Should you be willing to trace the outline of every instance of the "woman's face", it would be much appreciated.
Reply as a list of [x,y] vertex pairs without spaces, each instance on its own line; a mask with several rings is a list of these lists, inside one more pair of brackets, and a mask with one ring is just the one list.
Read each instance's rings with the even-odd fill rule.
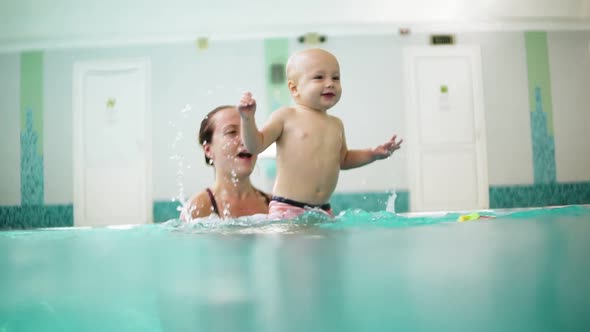
[[204,146],[206,155],[211,159],[216,170],[235,178],[247,177],[251,174],[256,162],[257,156],[250,154],[242,143],[240,129],[240,118],[239,114],[235,108],[227,108],[219,111],[213,115],[213,133],[211,141]]

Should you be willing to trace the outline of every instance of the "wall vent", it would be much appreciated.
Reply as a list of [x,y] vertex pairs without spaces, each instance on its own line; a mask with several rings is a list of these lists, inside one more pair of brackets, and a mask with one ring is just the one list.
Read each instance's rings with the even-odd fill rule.
[[430,37],[430,41],[431,45],[451,45],[455,44],[455,40],[454,35],[450,35],[444,34],[446,35],[431,35]]

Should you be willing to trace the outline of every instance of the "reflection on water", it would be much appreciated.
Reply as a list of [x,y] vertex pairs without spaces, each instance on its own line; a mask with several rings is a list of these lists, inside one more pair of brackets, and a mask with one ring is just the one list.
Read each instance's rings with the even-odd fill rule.
[[188,225],[171,221],[163,225],[142,226],[129,229],[98,229],[0,232],[0,331],[393,331],[586,331],[590,330],[590,259],[590,208],[572,207],[559,211],[514,215],[485,221],[455,223],[456,216],[412,219],[385,213],[348,212],[334,221],[310,215],[293,222],[267,222],[261,219],[239,219],[217,226],[204,220]]

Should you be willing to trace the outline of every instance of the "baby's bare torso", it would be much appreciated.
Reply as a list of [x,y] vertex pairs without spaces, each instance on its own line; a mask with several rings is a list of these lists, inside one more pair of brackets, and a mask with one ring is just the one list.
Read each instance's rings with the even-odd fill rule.
[[283,130],[277,142],[277,177],[273,191],[274,195],[310,204],[323,204],[327,202],[335,189],[340,171],[341,153],[344,143],[344,134],[342,124],[338,118],[319,111],[304,110],[295,108],[281,109],[283,121]]

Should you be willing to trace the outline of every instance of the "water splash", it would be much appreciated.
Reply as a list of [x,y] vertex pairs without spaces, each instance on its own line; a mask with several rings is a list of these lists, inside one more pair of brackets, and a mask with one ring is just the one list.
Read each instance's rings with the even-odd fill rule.
[[337,222],[336,219],[329,218],[323,213],[311,210],[300,216],[294,219],[284,220],[269,219],[267,214],[258,214],[233,218],[226,214],[226,205],[222,211],[223,219],[215,214],[205,217],[192,219],[188,222],[184,222],[178,219],[172,219],[162,224],[163,229],[192,233],[244,234],[263,233],[267,234],[284,233],[297,233],[306,230],[314,229],[315,226]]
[[393,188],[388,192],[389,194],[389,196],[386,205],[386,211],[391,213],[395,213],[395,202],[397,197],[396,192],[397,191]]
[[189,112],[193,109],[192,108],[188,103],[180,112],[184,114],[185,113]]
[[[183,129],[176,125],[175,121],[171,120],[169,122],[170,127],[177,130],[171,146],[173,153],[170,157],[170,159],[176,162],[176,183],[178,190],[177,196],[171,198],[172,202],[176,201],[180,204],[176,209],[185,220],[192,220],[192,212],[197,208],[190,205],[185,195],[184,180],[184,168],[189,169],[192,167],[184,163],[185,159],[184,154],[178,152],[179,143],[184,140],[184,134]],[[187,103],[179,112],[179,118],[177,121],[180,123],[185,123],[193,108]]]
[[371,212],[358,209],[343,210],[336,218],[331,218],[321,212],[310,210],[297,218],[284,220],[269,219],[267,215],[262,214],[233,218],[229,217],[224,207],[222,212],[223,218],[216,215],[193,219],[188,222],[182,222],[178,220],[171,220],[163,224],[164,229],[192,233],[247,234],[257,233],[272,234],[280,233],[284,234],[317,233],[324,229],[334,229],[345,230],[361,228],[365,229],[372,228],[400,228],[441,224],[455,224],[458,214],[451,213],[439,216],[413,217],[396,214],[385,211]]

